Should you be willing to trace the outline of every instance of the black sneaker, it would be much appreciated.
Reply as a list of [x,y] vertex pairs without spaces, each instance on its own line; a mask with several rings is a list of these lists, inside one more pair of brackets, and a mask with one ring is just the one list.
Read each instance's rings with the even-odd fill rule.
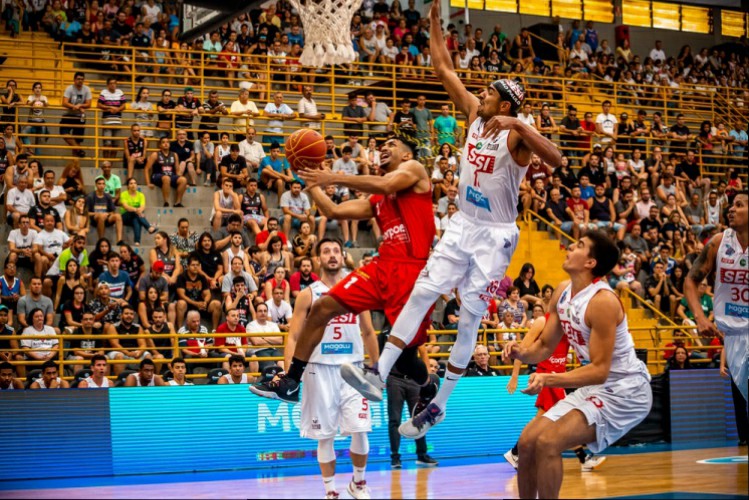
[[402,465],[401,460],[399,456],[393,456],[395,457],[391,457],[391,468],[394,469],[401,469]]
[[424,454],[417,457],[416,464],[428,467],[434,467],[438,466],[439,462],[430,457],[428,454]]
[[256,395],[272,399],[280,400],[292,404],[299,404],[299,398],[300,384],[287,376],[282,376],[276,380],[254,384],[249,386],[249,390]]

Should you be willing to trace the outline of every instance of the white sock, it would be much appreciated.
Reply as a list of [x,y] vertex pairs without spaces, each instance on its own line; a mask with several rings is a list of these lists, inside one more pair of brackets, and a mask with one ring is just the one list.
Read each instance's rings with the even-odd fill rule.
[[363,481],[365,478],[366,467],[360,467],[354,466],[353,469],[353,481],[358,483],[359,482]]
[[330,476],[332,477],[322,477],[325,488],[326,492],[326,494],[332,492],[337,491],[336,488],[335,476]]
[[386,342],[382,352],[378,361],[378,370],[382,381],[385,382],[386,379],[393,366],[401,354],[403,350],[392,343]]
[[453,390],[462,376],[451,372],[447,370],[439,390],[432,402],[435,404],[444,412],[446,408],[446,404]]

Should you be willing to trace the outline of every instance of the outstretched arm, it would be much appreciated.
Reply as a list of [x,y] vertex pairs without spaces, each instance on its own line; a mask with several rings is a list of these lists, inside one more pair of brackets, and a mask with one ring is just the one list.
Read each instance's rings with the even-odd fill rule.
[[417,184],[422,181],[421,191],[425,192],[430,188],[431,184],[424,168],[420,163],[412,160],[397,169],[383,176],[365,175],[337,175],[326,169],[310,169],[299,172],[299,176],[310,186],[322,186],[333,184],[350,188],[371,194],[393,194],[411,188],[418,188]]
[[434,0],[430,12],[430,49],[432,53],[432,59],[436,74],[444,86],[448,94],[457,107],[468,119],[467,126],[476,118],[479,104],[478,98],[467,90],[455,72],[442,32],[442,25],[440,1]]
[[340,220],[365,220],[374,217],[373,211],[368,199],[353,199],[336,205],[319,187],[315,186],[308,189],[308,192],[322,214],[329,218]]

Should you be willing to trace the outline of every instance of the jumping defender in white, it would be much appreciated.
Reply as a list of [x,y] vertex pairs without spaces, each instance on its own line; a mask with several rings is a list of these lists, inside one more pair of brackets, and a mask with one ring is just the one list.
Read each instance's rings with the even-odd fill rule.
[[518,488],[520,498],[558,498],[563,476],[562,451],[584,444],[594,453],[599,453],[620,438],[648,415],[652,402],[650,376],[644,363],[637,359],[623,306],[604,278],[618,261],[619,253],[615,243],[601,232],[592,230],[569,248],[563,267],[571,279],[561,284],[552,295],[549,317],[539,340],[526,348],[513,341],[504,346],[503,356],[506,361],[515,360],[535,364],[550,356],[564,334],[584,366],[565,373],[533,373],[524,392],[535,396],[545,387],[578,388],[575,392],[556,404],[540,418],[532,420],[522,432],[519,442]]
[[[334,448],[334,438],[340,428],[341,434],[351,434],[350,453],[355,475],[346,489],[353,498],[363,499],[371,497],[364,477],[369,449],[368,434],[371,430],[371,421],[368,401],[343,381],[339,372],[341,363],[347,362],[362,366],[364,359],[364,346],[375,363],[378,358],[379,351],[369,312],[357,316],[350,314],[339,316],[330,321],[325,330],[324,337],[311,356],[303,377],[300,435],[318,441],[318,460],[326,490],[326,498],[338,498],[335,482],[336,458]],[[302,291],[297,298],[290,326],[290,333],[285,351],[285,366],[290,366],[297,340],[303,334],[305,322],[314,302],[327,293],[344,275],[342,271],[343,259],[341,242],[324,239],[318,245],[317,250],[321,263],[321,278]]]
[[[744,191],[736,195],[728,213],[729,229],[712,237],[692,267],[684,284],[685,294],[689,306],[693,313],[701,335],[706,336],[720,335],[724,337],[725,358],[728,370],[746,403],[748,399],[749,355],[749,195]],[[714,305],[715,325],[707,319],[701,307],[697,289],[700,283],[715,271]]]
[[447,400],[471,359],[480,322],[505,273],[517,244],[519,233],[516,223],[518,190],[534,152],[553,167],[561,163],[561,156],[555,145],[515,117],[524,100],[524,90],[513,80],[499,80],[492,83],[477,97],[468,91],[455,73],[443,38],[439,1],[434,1],[431,8],[431,32],[430,45],[436,73],[459,110],[468,118],[468,133],[461,161],[460,196],[460,211],[454,216],[415,285],[408,302],[393,327],[377,366],[361,369],[343,364],[341,372],[345,380],[370,400],[381,400],[385,380],[401,352],[415,337],[420,320],[440,295],[458,287],[462,300],[457,340],[452,349],[445,379],[435,399],[421,412],[400,426],[399,433],[410,438],[419,438],[444,418]]

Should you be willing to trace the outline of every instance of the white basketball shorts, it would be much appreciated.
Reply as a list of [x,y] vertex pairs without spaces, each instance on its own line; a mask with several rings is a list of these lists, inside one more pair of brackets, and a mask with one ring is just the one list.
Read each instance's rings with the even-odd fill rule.
[[369,408],[369,402],[343,380],[340,375],[340,366],[311,363],[306,368],[303,376],[300,436],[312,439],[326,439],[335,437],[339,430],[341,434],[346,435],[359,432],[371,432],[371,420]]
[[730,374],[745,400],[749,401],[749,333],[745,330],[730,330],[722,327],[724,335],[724,344],[726,360],[726,365]]
[[417,281],[417,286],[421,286],[436,293],[446,293],[457,287],[460,293],[463,307],[473,314],[482,316],[486,310],[490,298],[495,295],[500,281],[503,279],[517,245],[519,237],[519,231],[515,223],[490,225],[477,223],[458,212],[452,217],[451,222],[439,241]]
[[651,409],[652,401],[652,391],[648,379],[642,375],[633,375],[602,384],[580,388],[557,403],[547,412],[542,416],[555,422],[571,411],[576,409],[582,412],[585,416],[589,425],[596,425],[596,441],[585,444],[594,453],[599,453],[622,437],[631,429],[645,419]]

